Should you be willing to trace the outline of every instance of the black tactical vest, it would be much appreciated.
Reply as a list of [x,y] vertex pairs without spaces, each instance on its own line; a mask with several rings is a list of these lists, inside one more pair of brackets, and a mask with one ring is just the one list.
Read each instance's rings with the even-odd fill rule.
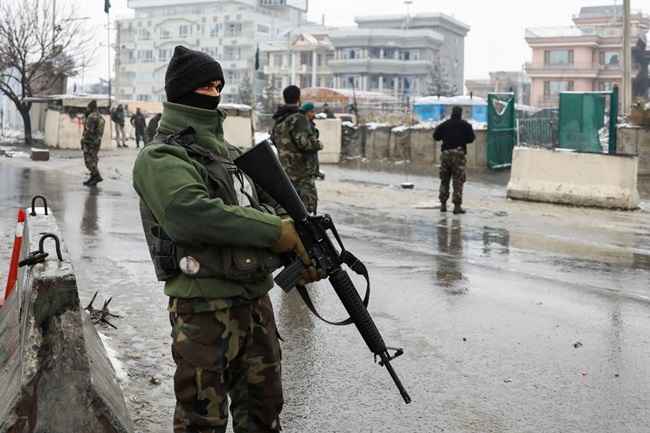
[[[165,232],[145,203],[141,199],[140,204],[141,216],[146,239],[155,269],[158,280],[166,281],[175,277],[182,273],[191,278],[217,278],[246,283],[262,282],[272,272],[281,266],[280,258],[267,249],[238,247],[219,247],[212,244],[183,244],[173,241]],[[183,146],[199,170],[208,189],[210,198],[219,198],[227,205],[240,205],[236,188],[247,197],[252,207],[264,212],[273,213],[272,207],[260,204],[254,186],[251,193],[245,192],[244,183],[254,184],[231,161],[241,152],[233,146],[229,146],[229,152],[232,159],[223,158],[194,143],[194,134],[188,129],[167,137],[158,135],[155,141],[161,141],[169,145]]]

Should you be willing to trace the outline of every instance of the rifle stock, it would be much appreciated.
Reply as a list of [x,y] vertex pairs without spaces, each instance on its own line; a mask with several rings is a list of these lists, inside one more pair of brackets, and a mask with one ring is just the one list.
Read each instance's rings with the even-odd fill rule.
[[[405,403],[410,404],[411,400],[390,362],[404,352],[400,349],[388,348],[347,272],[341,266],[348,263],[342,256],[344,250],[347,257],[355,258],[345,250],[330,216],[310,216],[293,185],[281,165],[269,142],[265,141],[259,144],[236,159],[235,164],[280,205],[284,208],[294,221],[296,229],[310,257],[318,269],[326,274],[330,283],[371,352],[380,359],[379,364],[387,368]],[[276,283],[285,290],[290,290],[295,287],[304,269],[301,260],[295,257],[276,278]],[[340,250],[333,243],[326,232],[332,232],[336,239]],[[391,356],[389,350],[395,351]],[[361,265],[365,273],[365,266]]]

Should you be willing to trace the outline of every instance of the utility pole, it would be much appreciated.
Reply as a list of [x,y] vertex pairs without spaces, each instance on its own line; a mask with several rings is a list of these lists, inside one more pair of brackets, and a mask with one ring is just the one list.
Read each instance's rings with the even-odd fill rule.
[[111,79],[111,63],[110,58],[111,60],[110,51],[111,47],[110,30],[110,13],[106,13],[107,19],[107,62],[108,84],[108,98],[109,110],[111,107],[112,88]]
[[632,66],[631,35],[631,27],[630,23],[631,15],[631,0],[624,0],[623,50],[624,69],[623,70],[623,114],[627,116],[630,112],[632,104]]
[[52,15],[52,44],[53,50],[56,40],[56,0],[53,0]]

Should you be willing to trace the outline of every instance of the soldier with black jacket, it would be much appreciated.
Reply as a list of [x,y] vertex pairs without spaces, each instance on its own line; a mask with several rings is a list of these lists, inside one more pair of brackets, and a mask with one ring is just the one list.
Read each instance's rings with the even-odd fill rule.
[[463,185],[466,179],[465,169],[466,165],[467,144],[472,143],[475,139],[475,135],[471,124],[462,119],[462,108],[458,106],[453,107],[451,118],[439,125],[434,132],[434,141],[442,141],[442,152],[440,168],[440,179],[441,181],[439,195],[441,212],[447,212],[447,203],[450,193],[450,182],[453,178],[453,192],[454,214],[464,214],[467,212],[462,208],[463,192]]

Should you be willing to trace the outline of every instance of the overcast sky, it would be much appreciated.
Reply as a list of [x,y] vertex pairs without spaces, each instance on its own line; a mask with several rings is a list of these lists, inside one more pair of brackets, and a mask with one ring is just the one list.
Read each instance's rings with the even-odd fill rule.
[[[530,57],[530,50],[524,41],[524,31],[526,27],[546,26],[567,26],[572,24],[571,18],[583,6],[622,4],[622,0],[429,0],[414,0],[411,8],[412,12],[440,12],[451,15],[469,25],[471,29],[466,40],[466,61],[465,78],[487,78],[488,72],[499,70],[521,70],[523,65]],[[354,26],[354,16],[382,14],[405,13],[407,8],[402,0],[309,0],[309,20],[320,22],[324,14],[326,24],[334,26]],[[88,16],[92,18],[91,25],[97,32],[97,42],[106,41],[105,16],[103,12],[103,0],[58,0],[59,4],[74,5],[80,16]],[[86,83],[106,74],[106,55],[102,54],[97,60],[94,68],[86,73]],[[130,11],[126,7],[126,0],[110,0],[113,6],[111,10],[112,16],[128,16]],[[632,9],[643,9],[646,13],[650,12],[650,2],[646,0],[632,0]]]

